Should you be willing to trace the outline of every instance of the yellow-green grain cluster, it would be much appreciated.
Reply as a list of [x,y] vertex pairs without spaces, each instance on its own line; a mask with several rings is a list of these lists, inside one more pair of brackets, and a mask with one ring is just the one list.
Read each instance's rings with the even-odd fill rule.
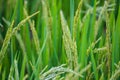
[[64,44],[66,52],[68,60],[68,62],[71,69],[73,65],[74,67],[77,66],[78,62],[77,50],[76,43],[72,40],[69,28],[68,27],[67,23],[63,15],[62,10],[60,13],[61,18],[61,22],[63,33],[63,41],[65,45]]

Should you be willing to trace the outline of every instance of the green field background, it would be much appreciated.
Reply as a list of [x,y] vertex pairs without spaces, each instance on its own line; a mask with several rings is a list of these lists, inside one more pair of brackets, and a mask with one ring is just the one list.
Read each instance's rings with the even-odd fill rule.
[[120,0],[0,0],[0,80],[120,80]]

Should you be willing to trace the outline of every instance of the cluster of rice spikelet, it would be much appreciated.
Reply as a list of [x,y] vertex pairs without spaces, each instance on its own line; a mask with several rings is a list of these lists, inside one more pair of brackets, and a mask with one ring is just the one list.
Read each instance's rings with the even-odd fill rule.
[[0,64],[1,62],[4,57],[9,43],[10,43],[10,39],[12,36],[12,32],[14,21],[13,21],[9,28],[8,29],[8,30],[5,37],[2,47],[0,53]]
[[76,34],[77,26],[79,21],[81,9],[83,2],[83,0],[80,0],[78,7],[75,14],[74,18],[73,31],[73,39],[76,40]]
[[21,26],[27,22],[25,21],[27,21],[32,17],[39,13],[39,11],[35,13],[30,16],[29,16],[23,20],[14,28],[13,29],[14,20],[12,23],[10,26],[10,27],[7,32],[5,38],[0,52],[0,58],[1,56],[0,60],[0,64],[3,59],[5,55],[8,45],[10,42],[11,37],[16,34],[17,31],[20,30]]
[[[35,29],[34,21],[32,21],[29,19],[28,21],[30,25],[30,28],[32,32],[33,38],[36,48],[37,54],[39,54],[40,50],[40,46],[39,39],[37,33]],[[26,16],[27,18],[28,16],[28,14],[25,8],[24,7],[24,12]]]
[[77,60],[78,62],[77,50],[76,45],[72,39],[71,36],[70,31],[68,27],[67,23],[63,15],[62,11],[60,12],[61,20],[62,27],[63,33],[63,41],[65,45],[64,44],[66,52],[68,60],[68,61],[70,68],[73,68],[74,65],[74,69],[78,64]]

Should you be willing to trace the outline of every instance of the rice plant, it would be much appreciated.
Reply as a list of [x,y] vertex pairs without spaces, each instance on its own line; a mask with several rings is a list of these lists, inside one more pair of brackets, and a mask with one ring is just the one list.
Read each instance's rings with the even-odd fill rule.
[[120,78],[120,20],[120,0],[5,0],[0,0],[0,80],[119,80]]

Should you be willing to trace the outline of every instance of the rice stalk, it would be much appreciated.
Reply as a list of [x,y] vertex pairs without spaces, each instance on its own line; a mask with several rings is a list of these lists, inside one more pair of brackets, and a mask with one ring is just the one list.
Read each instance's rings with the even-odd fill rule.
[[19,75],[18,68],[17,64],[18,66],[17,60],[14,61],[15,74],[15,80],[19,80]]
[[12,65],[11,64],[10,71],[8,76],[8,80],[14,80],[13,77],[14,70],[14,66]]
[[9,27],[10,23],[10,22],[3,17],[2,16],[2,19]]
[[1,22],[0,25],[1,29],[3,26],[3,24]]
[[23,80],[27,80],[28,77],[30,77],[26,74],[23,79]]

